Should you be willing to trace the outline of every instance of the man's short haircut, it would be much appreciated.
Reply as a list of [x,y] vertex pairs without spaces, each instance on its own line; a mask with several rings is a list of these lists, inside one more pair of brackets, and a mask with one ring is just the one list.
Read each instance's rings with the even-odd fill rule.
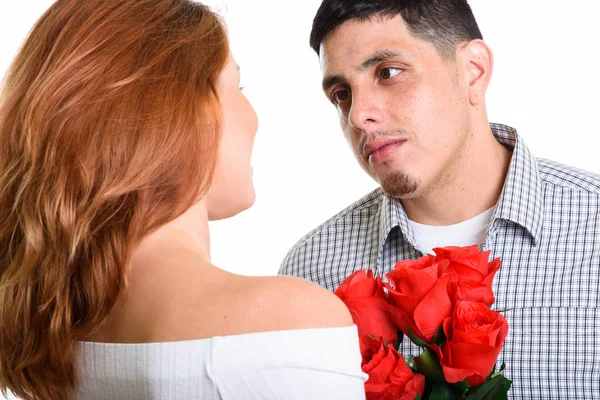
[[406,24],[409,32],[417,38],[432,43],[442,57],[446,59],[453,58],[457,47],[463,42],[483,38],[467,0],[324,0],[321,5],[314,19],[309,43],[318,55],[320,51],[320,45],[334,30],[348,20],[355,19],[363,21],[376,17],[387,18],[392,18],[400,14]]

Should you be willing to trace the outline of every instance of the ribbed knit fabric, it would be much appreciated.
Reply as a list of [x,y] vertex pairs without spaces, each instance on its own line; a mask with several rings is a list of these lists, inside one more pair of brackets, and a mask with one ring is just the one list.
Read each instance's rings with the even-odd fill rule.
[[200,340],[143,344],[109,344],[85,342],[81,343],[79,366],[80,386],[76,400],[115,400],[119,399],[138,400],[181,400],[204,399],[208,400],[293,399],[342,399],[353,400],[364,399],[364,383],[367,377],[361,370],[361,358],[356,327],[278,331],[218,337]]

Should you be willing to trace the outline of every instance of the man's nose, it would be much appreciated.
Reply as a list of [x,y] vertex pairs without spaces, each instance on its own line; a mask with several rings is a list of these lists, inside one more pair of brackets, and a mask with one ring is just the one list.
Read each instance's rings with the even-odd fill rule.
[[360,131],[367,132],[379,129],[384,122],[384,111],[380,100],[376,94],[365,91],[354,91],[352,94],[352,102],[348,117],[350,123],[353,128]]

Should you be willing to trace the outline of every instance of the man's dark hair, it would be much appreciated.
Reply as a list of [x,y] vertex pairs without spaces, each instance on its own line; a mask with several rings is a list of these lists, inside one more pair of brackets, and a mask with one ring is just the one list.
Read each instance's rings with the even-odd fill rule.
[[453,57],[459,44],[467,41],[483,38],[467,0],[324,0],[321,5],[314,19],[310,39],[310,46],[319,54],[321,43],[339,26],[350,19],[368,20],[374,17],[392,18],[400,14],[406,24],[409,31],[414,37],[432,43],[442,57],[447,58]]

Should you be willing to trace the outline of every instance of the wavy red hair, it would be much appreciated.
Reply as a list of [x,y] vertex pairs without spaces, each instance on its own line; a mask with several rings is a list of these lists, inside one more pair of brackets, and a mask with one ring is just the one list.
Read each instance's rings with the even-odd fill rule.
[[77,384],[75,359],[78,340],[86,340],[103,325],[120,292],[127,287],[126,268],[132,249],[149,233],[179,216],[208,190],[215,166],[220,138],[220,108],[215,83],[227,61],[229,47],[223,22],[205,6],[186,0],[58,0],[35,24],[5,78],[0,99],[0,390],[10,390],[23,399],[57,400],[71,398]]

